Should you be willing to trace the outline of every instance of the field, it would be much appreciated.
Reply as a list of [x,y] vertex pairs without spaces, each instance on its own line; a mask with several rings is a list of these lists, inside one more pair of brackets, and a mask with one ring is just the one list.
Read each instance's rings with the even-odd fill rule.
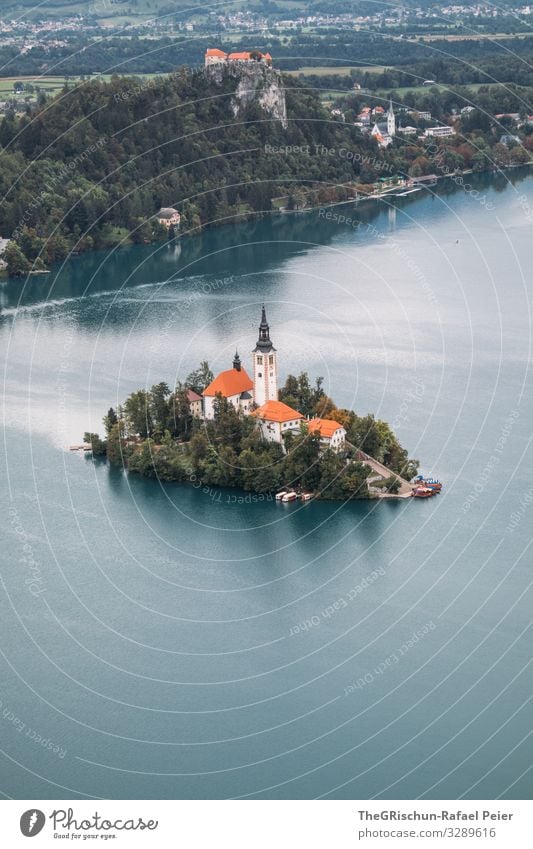
[[[111,78],[111,74],[94,74],[83,79],[80,77],[44,76],[26,76],[0,77],[0,98],[5,98],[13,94],[13,87],[16,82],[28,83],[45,91],[51,94],[58,93],[68,80],[69,85],[75,85],[82,84],[88,80],[100,79],[108,82]],[[133,76],[144,79],[150,79],[159,75],[155,74],[134,74]]]
[[326,66],[320,66],[304,67],[298,70],[284,71],[286,74],[297,77],[301,75],[306,76],[316,75],[325,76],[341,75],[348,76],[353,72],[357,73],[374,72],[378,73],[386,70],[386,66],[381,65],[369,66],[354,66],[338,66],[334,67]]

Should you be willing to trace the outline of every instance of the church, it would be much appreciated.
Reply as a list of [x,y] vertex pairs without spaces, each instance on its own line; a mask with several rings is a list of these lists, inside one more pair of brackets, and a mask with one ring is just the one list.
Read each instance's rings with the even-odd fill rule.
[[263,305],[256,346],[252,352],[252,377],[242,365],[238,351],[235,352],[232,368],[219,373],[202,393],[203,415],[204,420],[213,420],[215,416],[215,404],[217,396],[222,396],[238,411],[245,415],[254,417],[264,439],[284,445],[284,438],[289,432],[299,433],[302,424],[307,424],[310,432],[319,434],[323,448],[329,448],[336,452],[344,450],[346,431],[342,425],[332,420],[316,418],[306,422],[303,415],[278,399],[278,372],[277,353],[270,338],[270,330],[266,315],[265,305]]
[[261,407],[269,401],[278,401],[278,376],[277,353],[270,339],[270,330],[266,315],[265,305],[263,305],[257,343],[252,353],[252,377],[250,377],[242,365],[238,352],[236,351],[231,369],[222,372],[203,390],[203,414],[205,419],[214,419],[214,402],[218,394],[227,399],[234,407],[245,415],[249,415],[255,407]]
[[374,124],[371,134],[377,141],[380,147],[386,147],[391,144],[396,132],[396,121],[391,99],[389,104],[389,108],[386,115],[386,122],[378,122]]

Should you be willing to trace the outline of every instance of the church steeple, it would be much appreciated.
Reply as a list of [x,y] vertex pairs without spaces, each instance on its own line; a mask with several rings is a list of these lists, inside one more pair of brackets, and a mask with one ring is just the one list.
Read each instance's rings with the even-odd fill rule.
[[266,316],[266,311],[263,303],[262,308],[261,321],[259,327],[259,334],[257,343],[254,351],[268,352],[274,349],[269,334],[269,325]]
[[392,103],[391,99],[389,103],[389,108],[387,114],[387,129],[388,133],[391,137],[395,137],[396,128],[395,117]]
[[233,368],[238,371],[242,370],[241,369],[241,361],[237,350],[236,350],[233,361]]

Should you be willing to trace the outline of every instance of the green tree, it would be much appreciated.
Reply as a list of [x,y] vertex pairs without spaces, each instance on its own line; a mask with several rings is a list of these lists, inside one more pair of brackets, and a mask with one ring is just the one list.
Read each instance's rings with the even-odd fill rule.
[[139,390],[130,395],[127,399],[124,405],[124,411],[128,432],[132,435],[139,435],[144,438],[151,435],[153,428],[153,423],[151,409],[151,398],[150,393],[145,390]]
[[199,368],[189,374],[185,382],[187,387],[193,390],[198,394],[202,394],[204,390],[214,379],[214,375],[207,361],[202,361]]
[[6,263],[8,275],[12,277],[22,276],[28,273],[31,267],[30,263],[25,256],[18,245],[14,240],[10,240],[3,253],[3,258]]

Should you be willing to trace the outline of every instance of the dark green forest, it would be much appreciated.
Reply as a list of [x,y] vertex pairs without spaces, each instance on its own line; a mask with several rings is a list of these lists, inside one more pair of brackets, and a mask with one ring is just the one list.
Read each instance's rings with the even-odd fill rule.
[[[237,80],[226,77],[218,86],[202,72],[183,68],[171,75],[145,81],[132,77],[114,77],[109,83],[93,80],[63,91],[52,101],[44,102],[19,117],[9,111],[0,124],[0,234],[13,239],[5,254],[10,275],[21,275],[64,259],[69,253],[169,238],[153,216],[161,206],[175,206],[182,215],[180,235],[213,223],[240,220],[269,213],[274,206],[309,207],[349,199],[370,189],[382,174],[445,174],[470,168],[480,171],[528,162],[533,138],[528,127],[521,131],[522,143],[506,147],[499,140],[506,127],[482,109],[461,117],[457,135],[428,150],[426,141],[397,138],[386,151],[352,125],[359,107],[369,99],[357,92],[346,97],[346,123],[333,119],[312,90],[290,77],[283,77],[288,117],[287,130],[254,102],[235,120],[230,106]],[[415,96],[418,109],[426,104],[437,118],[449,121],[448,111],[463,100],[450,94],[433,90]],[[499,105],[492,90],[479,91],[479,101],[492,111]]]

